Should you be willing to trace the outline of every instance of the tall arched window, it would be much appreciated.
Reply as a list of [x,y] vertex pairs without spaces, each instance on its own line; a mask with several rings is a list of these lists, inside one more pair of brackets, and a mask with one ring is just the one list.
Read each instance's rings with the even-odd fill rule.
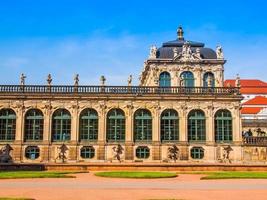
[[227,110],[220,110],[216,112],[215,117],[215,141],[218,142],[228,142],[232,141],[233,138],[232,133],[232,119],[231,112]]
[[205,87],[209,87],[207,86],[211,87],[215,87],[215,81],[214,74],[211,72],[206,72],[203,77],[203,86]]
[[134,115],[134,137],[135,141],[140,142],[151,142],[152,140],[152,117],[150,111],[149,111],[145,109],[140,109],[136,111]]
[[71,116],[69,111],[65,109],[58,109],[53,113],[52,122],[52,141],[63,141],[70,140],[71,132]]
[[159,77],[159,86],[162,87],[170,87],[171,85],[171,77],[169,73],[167,72],[162,72]]
[[180,76],[181,82],[181,84],[179,85],[186,87],[194,87],[195,83],[194,85],[194,77],[193,73],[189,71],[184,71],[186,72],[182,72]]
[[107,142],[121,142],[125,141],[125,116],[124,112],[120,109],[113,109],[109,111],[107,115],[107,137],[106,135]]
[[16,130],[16,116],[15,112],[11,109],[2,109],[0,112],[0,141],[10,141],[15,140]]
[[206,124],[205,115],[203,111],[201,110],[194,110],[190,112],[188,116],[188,141],[205,141],[206,139]]
[[28,111],[27,112],[25,116],[25,124],[24,137],[25,141],[38,141],[43,140],[43,129],[44,119],[42,111],[41,111],[37,109],[32,109]]
[[80,141],[84,140],[91,141],[96,141],[98,138],[98,116],[97,111],[96,111],[93,109],[85,109],[81,112],[79,120],[79,135]]
[[163,111],[163,113],[161,115],[161,141],[164,142],[178,141],[179,139],[179,122],[178,115],[176,111],[171,109],[170,109]]

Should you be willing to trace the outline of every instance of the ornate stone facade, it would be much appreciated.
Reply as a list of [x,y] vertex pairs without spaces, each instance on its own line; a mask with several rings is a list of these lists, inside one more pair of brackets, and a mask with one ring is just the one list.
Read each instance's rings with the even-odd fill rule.
[[[52,79],[50,74],[47,86],[25,86],[25,74],[20,86],[0,86],[0,147],[8,143],[13,149],[11,156],[15,162],[143,162],[219,162],[226,159],[225,149],[230,145],[231,149],[227,155],[227,159],[232,162],[240,162],[242,158],[242,146],[240,110],[240,102],[242,98],[237,87],[223,87],[224,75],[224,62],[222,48],[217,48],[217,54],[213,49],[205,48],[204,44],[184,40],[182,28],[179,28],[177,40],[165,43],[158,49],[152,45],[149,57],[145,62],[140,78],[140,86],[132,86],[132,76],[128,80],[128,86],[117,87],[105,86],[105,76],[101,77],[101,86],[79,86],[79,75],[74,76],[74,86],[52,86]],[[177,155],[170,155],[171,149],[175,147]],[[14,137],[7,136],[13,131]],[[62,152],[63,144],[65,145],[63,157]]]

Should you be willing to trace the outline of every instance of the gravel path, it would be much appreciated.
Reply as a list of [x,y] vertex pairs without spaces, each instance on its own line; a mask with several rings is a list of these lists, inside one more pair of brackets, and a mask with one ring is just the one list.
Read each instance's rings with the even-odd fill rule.
[[177,178],[157,179],[124,179],[95,177],[92,172],[87,174],[77,174],[77,178],[73,179],[66,178],[58,179],[24,179],[0,180],[0,196],[17,197],[27,197],[34,198],[37,200],[80,200],[105,200],[114,199],[119,200],[160,199],[169,198],[191,200],[220,200],[224,199],[245,200],[259,200],[266,199],[267,193],[267,180],[262,179],[248,180],[200,180],[201,175],[181,175]]

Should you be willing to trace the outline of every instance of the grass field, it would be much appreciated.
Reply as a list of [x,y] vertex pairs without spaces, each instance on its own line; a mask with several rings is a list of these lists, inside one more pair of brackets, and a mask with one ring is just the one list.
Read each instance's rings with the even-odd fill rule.
[[122,171],[117,171],[113,172],[99,172],[94,174],[97,176],[105,177],[118,178],[141,178],[145,179],[162,178],[168,178],[177,177],[177,175],[176,173],[162,172],[140,172]]
[[75,176],[69,174],[73,174],[78,173],[80,172],[59,172],[41,171],[15,171],[13,172],[0,172],[0,179],[13,179],[30,178],[75,178]]
[[221,179],[267,179],[267,172],[259,172],[241,171],[222,171],[220,172],[182,172],[179,174],[201,174],[206,175],[200,179],[202,180]]

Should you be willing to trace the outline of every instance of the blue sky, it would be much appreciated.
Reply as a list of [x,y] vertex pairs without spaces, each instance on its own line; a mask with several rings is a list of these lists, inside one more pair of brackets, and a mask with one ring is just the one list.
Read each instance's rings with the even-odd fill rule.
[[123,1],[117,0],[104,1],[88,0],[14,0],[6,1],[2,0],[0,4],[0,76],[1,84],[19,84],[19,76],[22,72],[27,75],[26,84],[44,84],[48,73],[52,74],[53,84],[73,84],[73,77],[76,73],[80,74],[80,84],[99,84],[99,76],[106,75],[108,85],[126,85],[129,74],[134,74],[134,84],[138,84],[138,77],[149,52],[149,47],[153,44],[160,46],[164,42],[176,39],[176,30],[179,25],[183,26],[185,33],[185,39],[203,42],[209,47],[215,48],[218,44],[222,45],[227,63],[225,67],[225,78],[234,78],[238,72],[242,78],[253,78],[267,81],[267,2],[258,0],[250,1],[246,0],[200,1],[180,1],[170,0],[166,1],[148,0]]

